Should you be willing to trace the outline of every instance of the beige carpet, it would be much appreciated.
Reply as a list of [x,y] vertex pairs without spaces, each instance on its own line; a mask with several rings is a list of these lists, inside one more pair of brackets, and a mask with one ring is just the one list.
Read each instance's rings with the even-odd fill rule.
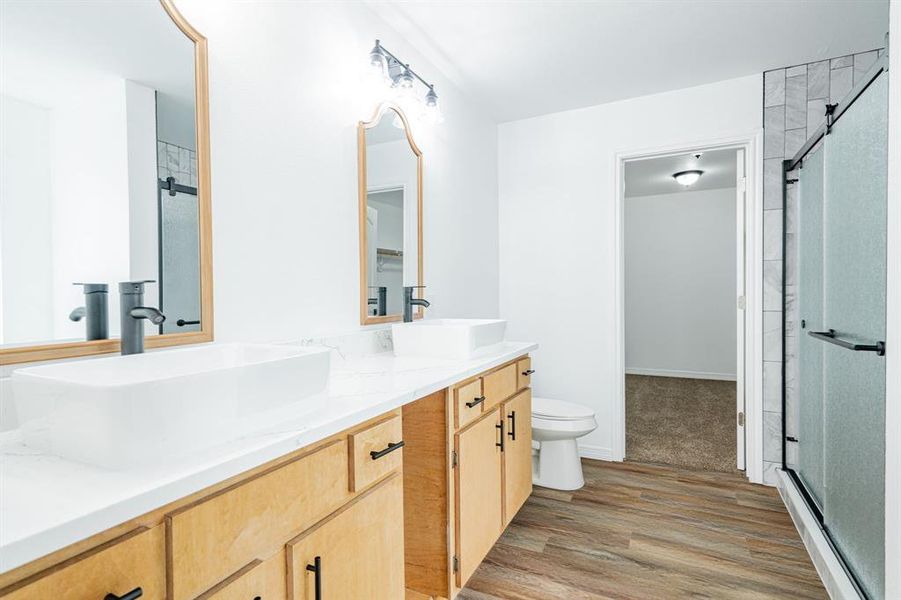
[[736,429],[735,418],[736,382],[650,376],[626,375],[626,459],[631,461],[661,463],[709,471],[734,472],[736,467]]

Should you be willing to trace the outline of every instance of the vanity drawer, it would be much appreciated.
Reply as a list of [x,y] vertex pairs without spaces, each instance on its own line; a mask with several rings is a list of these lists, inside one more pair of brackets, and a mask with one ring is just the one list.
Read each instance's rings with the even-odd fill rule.
[[518,391],[530,386],[531,375],[533,372],[531,368],[531,357],[526,357],[516,362],[517,380],[518,383],[517,390]]
[[237,573],[211,590],[200,596],[197,600],[287,600],[286,559],[284,549],[264,561],[255,560]]
[[168,516],[170,580],[169,600],[181,600],[195,597],[255,560],[275,553],[291,538],[337,508],[349,499],[347,440],[342,438],[310,454],[302,456]]
[[482,379],[480,378],[469,383],[459,387],[455,391],[455,424],[457,429],[461,428],[482,414],[484,403],[484,398],[482,394]]
[[485,398],[483,410],[489,410],[494,407],[502,401],[513,395],[517,390],[517,366],[514,362],[483,377],[483,394]]
[[402,440],[402,421],[398,414],[358,432],[349,435],[350,453],[349,478],[350,491],[357,492],[371,484],[390,472],[402,466],[403,452],[402,446],[397,446]]
[[45,599],[64,600],[103,599],[109,593],[120,597],[139,587],[143,590],[142,598],[164,598],[166,581],[165,574],[165,530],[161,525],[151,529],[141,528],[137,529],[37,575],[27,584],[11,591],[0,590],[0,595],[5,600],[22,600]]

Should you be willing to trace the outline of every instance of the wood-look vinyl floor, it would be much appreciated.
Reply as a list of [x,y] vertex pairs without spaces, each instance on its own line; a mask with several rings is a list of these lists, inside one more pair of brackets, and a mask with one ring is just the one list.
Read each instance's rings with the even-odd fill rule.
[[659,464],[617,463],[583,460],[586,487],[573,493],[537,488],[457,598],[462,600],[635,599],[787,599],[828,597],[775,488],[749,484],[742,476],[682,469]]

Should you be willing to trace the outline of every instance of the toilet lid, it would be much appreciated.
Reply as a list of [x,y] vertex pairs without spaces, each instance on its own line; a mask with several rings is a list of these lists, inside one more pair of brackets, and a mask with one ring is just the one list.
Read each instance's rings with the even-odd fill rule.
[[552,399],[532,397],[532,415],[538,417],[546,419],[567,420],[574,420],[594,417],[594,412],[589,408],[578,404]]

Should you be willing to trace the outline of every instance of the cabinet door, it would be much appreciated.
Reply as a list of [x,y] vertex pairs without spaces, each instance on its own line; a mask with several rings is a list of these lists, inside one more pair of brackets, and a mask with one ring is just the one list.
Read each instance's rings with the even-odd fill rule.
[[503,404],[502,409],[506,424],[505,434],[507,438],[503,455],[504,473],[504,525],[506,526],[524,503],[532,491],[531,404],[531,389],[527,389]]
[[458,457],[458,465],[456,469],[457,531],[456,541],[459,564],[457,575],[457,585],[462,587],[494,544],[501,532],[503,515],[501,474],[502,464],[501,449],[498,445],[503,436],[499,406],[468,428],[455,436],[455,446]]
[[[402,477],[397,473],[356,499],[340,511],[288,543],[289,595],[290,600],[336,600],[364,598],[392,599],[404,597],[403,492]],[[320,593],[317,595],[317,578]]]
[[283,550],[263,561],[255,560],[230,578],[210,591],[200,596],[197,600],[286,600],[286,575],[285,554]]

